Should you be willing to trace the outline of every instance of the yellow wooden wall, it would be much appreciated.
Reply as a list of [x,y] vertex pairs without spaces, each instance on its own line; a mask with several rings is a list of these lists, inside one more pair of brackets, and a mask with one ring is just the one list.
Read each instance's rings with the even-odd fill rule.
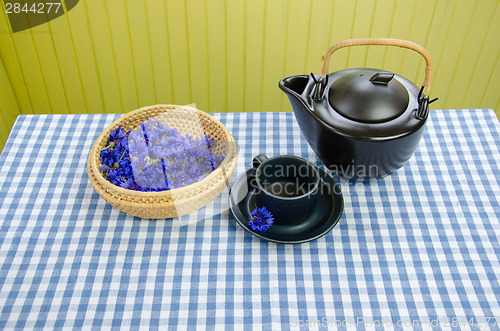
[[[434,108],[487,108],[500,109],[500,9],[498,0],[286,0],[80,0],[76,7],[61,17],[28,30],[12,34],[4,9],[0,15],[0,108],[4,122],[1,130],[8,128],[17,113],[105,113],[126,112],[142,106],[158,103],[188,104],[196,103],[197,107],[208,112],[245,111],[291,111],[287,99],[277,86],[278,81],[284,76],[320,71],[323,55],[331,44],[344,39],[360,37],[388,37],[408,39],[427,47],[433,58],[434,74],[432,97],[440,97]],[[415,53],[403,49],[374,46],[341,50],[332,57],[331,71],[351,67],[366,66],[392,70],[421,85],[423,78],[424,61]],[[0,139],[5,140],[7,133],[2,131]]]

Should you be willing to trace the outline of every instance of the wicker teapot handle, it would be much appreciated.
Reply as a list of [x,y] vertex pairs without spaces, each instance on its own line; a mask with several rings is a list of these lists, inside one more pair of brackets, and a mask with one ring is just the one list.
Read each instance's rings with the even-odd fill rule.
[[424,83],[423,84],[429,93],[431,87],[432,67],[432,61],[429,52],[421,46],[413,42],[399,39],[385,38],[362,38],[358,39],[351,39],[342,41],[331,46],[325,56],[322,69],[322,78],[329,72],[329,64],[331,55],[338,49],[346,47],[362,45],[377,45],[396,46],[413,50],[419,53],[425,58],[426,62]]

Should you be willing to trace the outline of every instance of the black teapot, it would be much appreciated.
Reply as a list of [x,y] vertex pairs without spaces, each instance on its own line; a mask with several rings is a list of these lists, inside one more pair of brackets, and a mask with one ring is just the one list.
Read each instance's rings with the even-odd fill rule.
[[[326,166],[339,175],[344,177],[363,180],[383,177],[392,173],[404,165],[413,154],[421,138],[429,112],[429,105],[438,99],[430,100],[428,94],[431,84],[431,59],[427,50],[413,42],[398,39],[380,38],[364,38],[347,40],[333,45],[328,51],[325,57],[321,75],[297,75],[284,78],[279,82],[279,86],[288,96],[301,131],[311,147]],[[420,89],[408,79],[388,71],[366,68],[347,69],[328,74],[330,56],[340,48],[357,45],[390,45],[411,49],[421,54],[426,59],[425,77],[423,85]]]

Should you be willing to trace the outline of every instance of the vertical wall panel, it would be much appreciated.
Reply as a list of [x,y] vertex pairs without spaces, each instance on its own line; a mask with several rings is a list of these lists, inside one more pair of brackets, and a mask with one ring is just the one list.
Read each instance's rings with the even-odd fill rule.
[[[90,31],[89,22],[87,18],[87,3],[81,2],[75,8],[65,15],[66,21],[70,35],[72,39],[72,44],[75,53],[74,56],[79,69],[82,88],[82,93],[85,99],[86,107],[88,113],[101,113],[105,112],[104,107],[104,96],[102,87],[101,89],[102,84],[97,66],[96,52]],[[47,112],[42,107],[39,112]],[[58,18],[54,22],[62,20],[64,18]],[[17,37],[18,32],[13,36]],[[110,97],[106,94],[106,98]]]
[[[496,87],[493,82],[500,74],[500,68],[498,65],[498,59],[500,56],[500,4],[497,3],[495,13],[493,18],[484,37],[484,41],[482,45],[479,57],[476,61],[474,72],[470,81],[462,83],[469,85],[463,105],[466,107],[472,108],[474,104],[480,104],[486,107],[494,107],[495,100],[497,104],[500,98],[498,79]],[[497,116],[500,116],[500,109],[496,107]]]
[[[75,55],[72,38],[66,18],[46,24],[49,29],[46,33],[50,38],[50,43],[47,39],[48,47],[52,47],[54,52],[48,61],[55,60],[57,64],[48,67],[57,68],[57,71],[52,72],[52,77],[45,75],[52,86],[53,83],[60,82],[60,86],[53,90],[65,93],[55,96],[61,99],[64,97],[64,103],[60,102],[58,106],[54,106],[54,112],[66,113],[85,113],[87,109],[83,86],[81,80],[78,64],[75,59]],[[42,60],[43,66],[47,63]],[[49,92],[52,89],[48,88]]]
[[[412,1],[408,2],[402,1],[396,1],[396,7],[392,18],[390,36],[391,38],[407,39],[410,32],[412,19],[413,18],[416,5],[416,2]],[[403,63],[406,56],[411,56],[408,50],[399,49],[394,47],[388,47],[385,54],[383,68],[397,73],[411,79],[406,73],[403,67]]]
[[[283,76],[288,76],[298,74],[308,74],[306,66],[306,61],[308,52],[308,48],[307,48],[309,37],[314,38],[314,36],[309,36],[309,29],[311,18],[311,1],[291,0],[286,2],[287,7],[286,28],[287,26],[286,35],[285,53],[283,59]],[[282,102],[281,109],[285,108],[286,110],[290,109],[288,99],[282,94]]]
[[210,101],[210,109],[205,110],[212,112],[227,112],[226,96],[227,86],[226,76],[227,78],[226,57],[226,38],[221,37],[226,35],[226,23],[227,19],[225,9],[225,0],[211,0],[209,6],[207,6],[207,34],[208,70],[209,74],[208,79],[209,92],[208,97]]
[[265,111],[276,111],[282,109],[282,103],[285,97],[283,93],[277,87],[279,80],[285,76],[283,69],[284,65],[286,38],[286,19],[288,7],[285,0],[266,0],[265,30],[263,40],[264,47],[263,51],[262,82],[261,93],[260,97],[255,96],[256,101],[260,99],[260,104],[258,109]]
[[116,54],[112,43],[107,9],[104,1],[98,0],[81,0],[82,4],[87,6],[86,13],[90,28],[90,32],[92,41],[92,45],[95,51],[98,75],[101,83],[100,87],[102,91],[103,99],[103,112],[111,112],[109,113],[119,112],[123,109],[120,88],[120,81],[118,75],[118,68],[115,60]]
[[[460,67],[447,65],[453,58],[454,64],[459,64],[464,51],[463,42],[470,24],[471,18],[470,16],[474,11],[476,3],[472,1],[468,2],[463,2],[456,6],[451,23],[447,27],[446,37],[440,57],[435,60],[434,80],[439,87],[442,83],[446,83],[451,88],[454,74],[457,70],[461,70]],[[443,98],[441,102],[445,103],[453,93],[452,89],[448,88],[442,92],[439,96]]]
[[[436,0],[419,0],[414,9],[413,16],[411,19],[411,25],[407,39],[415,42],[421,45],[427,45],[428,36],[430,32],[428,28],[431,24],[433,17],[433,11]],[[408,77],[415,77],[414,82],[419,86],[423,83],[425,72],[425,61],[423,57],[415,52],[408,50],[405,53],[400,69],[403,70],[402,74]]]
[[173,93],[172,104],[189,104],[196,101],[192,100],[190,84],[190,67],[188,42],[187,37],[188,31],[186,17],[187,17],[185,5],[183,1],[173,0],[166,0],[166,20],[168,27],[168,44],[170,49],[171,69]]
[[[483,104],[492,104],[499,99],[500,83],[500,58],[497,56],[495,64],[491,67],[492,71],[488,80],[487,79],[488,84],[485,86],[485,90],[484,95],[482,101]],[[497,116],[499,110],[497,107]]]
[[110,31],[110,37],[115,57],[115,62],[117,69],[121,99],[124,111],[132,110],[140,107],[138,86],[137,82],[136,69],[134,65],[134,54],[132,46],[132,40],[128,22],[130,18],[124,1],[115,0],[105,2]]
[[[148,105],[156,103],[155,76],[152,63],[151,46],[150,40],[151,40],[149,28],[148,19],[146,12],[146,1],[124,1],[128,19],[128,29],[130,36],[131,51],[133,62],[133,68],[135,73],[136,85],[138,93],[139,105]],[[124,68],[118,68],[119,71],[127,69]],[[161,3],[158,3],[160,8]]]
[[308,44],[309,38],[315,38],[309,32],[311,18],[311,1],[291,0],[287,2],[287,23],[285,55],[283,59],[284,69],[284,73],[286,76],[296,74],[303,74],[307,73],[306,62],[308,51]]
[[[369,36],[372,37],[386,36],[390,35],[391,27],[396,6],[394,1],[382,1],[374,8],[373,19]],[[365,60],[365,66],[373,68],[378,66],[382,63],[384,63],[384,59],[387,53],[387,47],[376,46],[374,47],[368,47]]]
[[[28,93],[16,48],[14,44],[13,35],[8,24],[8,20],[4,11],[0,9],[0,62],[3,62],[3,69],[6,75],[2,82],[5,89],[9,89],[13,92],[16,93],[19,107],[19,111],[28,114],[33,113],[31,102]],[[10,83],[10,87],[6,85]]]
[[155,103],[160,103],[164,104],[168,103],[172,103],[173,91],[172,87],[170,50],[168,42],[168,26],[165,17],[165,3],[162,2],[161,5],[157,5],[156,2],[151,1],[147,1],[147,21],[149,32],[149,38],[151,49],[150,53],[152,64],[152,72],[154,76],[154,80],[153,84],[155,89]]
[[31,36],[34,48],[34,55],[38,64],[41,73],[42,83],[48,97],[51,109],[50,112],[57,113],[69,113],[69,108],[66,93],[66,89],[61,74],[61,70],[57,55],[54,48],[54,44],[52,41],[52,32],[49,28],[49,24],[43,24],[36,31],[32,30],[26,30]]
[[0,58],[0,86],[3,88],[0,88],[0,151],[2,150],[5,143],[9,134],[11,128],[16,118],[20,113],[19,107],[13,90],[6,71],[4,64]]
[[[29,98],[32,112],[37,113],[43,112],[48,113],[52,112],[47,93],[43,75],[42,75],[36,49],[34,46],[32,37],[33,32],[29,30],[25,30],[11,35],[12,47],[3,47],[11,40],[5,40],[11,30],[9,25],[7,16],[2,9],[0,16],[0,20],[3,21],[1,25],[2,30],[0,34],[2,41],[2,51],[1,58],[6,60],[10,58],[12,53],[17,61],[12,61],[6,62],[6,65],[15,66],[17,62],[20,78],[25,86],[28,98]],[[18,85],[12,87],[16,88],[15,94],[22,94],[16,91],[20,88]],[[3,55],[3,51],[8,54]],[[12,77],[16,77],[15,73]],[[6,72],[9,73],[10,69]]]
[[[352,31],[352,38],[369,37],[374,19],[375,3],[369,0],[357,0],[356,5],[353,28]],[[368,47],[362,47],[350,48],[344,51],[348,51],[348,60],[347,67],[365,67],[366,63]]]
[[[353,37],[352,31],[355,18],[356,2],[352,1],[336,0],[334,3],[333,10],[331,18],[331,22],[329,22],[330,34],[329,41],[321,55],[324,55],[329,47],[336,42],[351,38]],[[330,64],[330,71],[336,71],[347,67],[348,57],[348,52],[344,50],[333,55]],[[321,71],[321,67],[315,70]],[[324,26],[326,27],[326,21]]]
[[[478,59],[484,48],[486,39],[482,38],[477,38],[477,36],[484,36],[488,35],[488,30],[491,26],[492,20],[498,7],[499,2],[487,1],[482,4],[477,6],[473,14],[472,20],[466,36],[462,45],[461,55],[456,64],[449,88],[447,98],[441,101],[444,104],[451,105],[451,107],[461,107],[466,103],[471,104],[475,103],[480,104],[480,100],[468,100],[468,91],[470,91],[470,86],[477,86],[481,83],[485,87],[484,76],[486,74],[476,75],[477,70],[480,68]],[[474,82],[473,79],[480,76],[480,81]],[[500,30],[500,25],[495,28]],[[493,51],[488,44],[488,49]],[[497,55],[499,50],[497,48]]]
[[309,73],[311,72],[318,73],[321,69],[323,61],[323,57],[331,41],[330,30],[330,26],[325,26],[325,22],[329,22],[332,21],[332,13],[334,9],[334,1],[325,0],[320,1],[314,1],[312,2],[309,25],[308,27],[309,35],[307,46],[307,53],[305,73]]
[[[331,44],[348,38],[369,37],[389,37],[413,40],[430,50],[434,63],[433,96],[440,97],[437,108],[455,108],[498,107],[500,96],[497,91],[500,68],[498,61],[500,53],[500,17],[499,2],[495,0],[421,0],[417,1],[387,0],[310,0],[219,0],[207,1],[157,0],[151,1],[129,0],[81,0],[70,12],[45,24],[12,34],[5,11],[0,14],[0,54],[9,83],[22,113],[81,113],[123,112],[154,103],[196,104],[199,108],[209,112],[232,111],[291,111],[287,98],[277,87],[278,81],[286,75],[320,73],[323,55]],[[418,84],[423,80],[424,60],[413,52],[396,48],[378,47],[357,47],[337,52],[332,58],[330,71],[365,66],[395,71]]]
[[262,68],[264,45],[263,40],[265,25],[265,11],[264,0],[254,0],[246,2],[246,26],[245,28],[247,32],[245,42],[245,55],[246,61],[240,64],[245,67],[245,100],[244,111],[260,111],[260,98],[262,83],[262,70],[253,70],[256,68]]
[[226,0],[226,32],[225,36],[227,41],[226,43],[227,79],[227,89],[226,93],[227,105],[227,111],[231,112],[238,111],[244,111],[245,99],[245,66],[246,56],[245,41],[247,32],[245,16],[246,0],[235,1],[231,0]]
[[209,74],[208,69],[208,60],[211,55],[207,53],[207,39],[206,6],[206,1],[202,0],[191,0],[186,2],[187,35],[188,39],[189,50],[188,54],[190,66],[190,85],[193,101],[199,109],[209,110],[209,102],[208,98],[210,89],[208,78]]
[[[448,90],[449,82],[442,80],[438,76],[438,72],[444,68],[439,68],[441,60],[440,54],[445,51],[445,45],[449,36],[449,34],[454,32],[450,28],[452,22],[457,8],[460,5],[458,1],[437,1],[434,10],[433,20],[430,25],[430,30],[429,35],[424,47],[426,47],[432,56],[433,64],[432,96],[443,97],[447,90]],[[443,62],[443,65],[455,64],[456,56],[453,56],[453,58]],[[445,108],[439,100],[435,107]],[[456,45],[455,49],[459,49],[460,45]]]

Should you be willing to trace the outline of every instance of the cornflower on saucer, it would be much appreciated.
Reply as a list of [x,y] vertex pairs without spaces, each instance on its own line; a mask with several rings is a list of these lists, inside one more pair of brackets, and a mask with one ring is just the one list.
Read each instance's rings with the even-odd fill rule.
[[268,228],[272,226],[274,218],[271,212],[265,207],[256,207],[250,214],[248,224],[251,226],[252,230],[257,231],[264,232],[268,230]]

